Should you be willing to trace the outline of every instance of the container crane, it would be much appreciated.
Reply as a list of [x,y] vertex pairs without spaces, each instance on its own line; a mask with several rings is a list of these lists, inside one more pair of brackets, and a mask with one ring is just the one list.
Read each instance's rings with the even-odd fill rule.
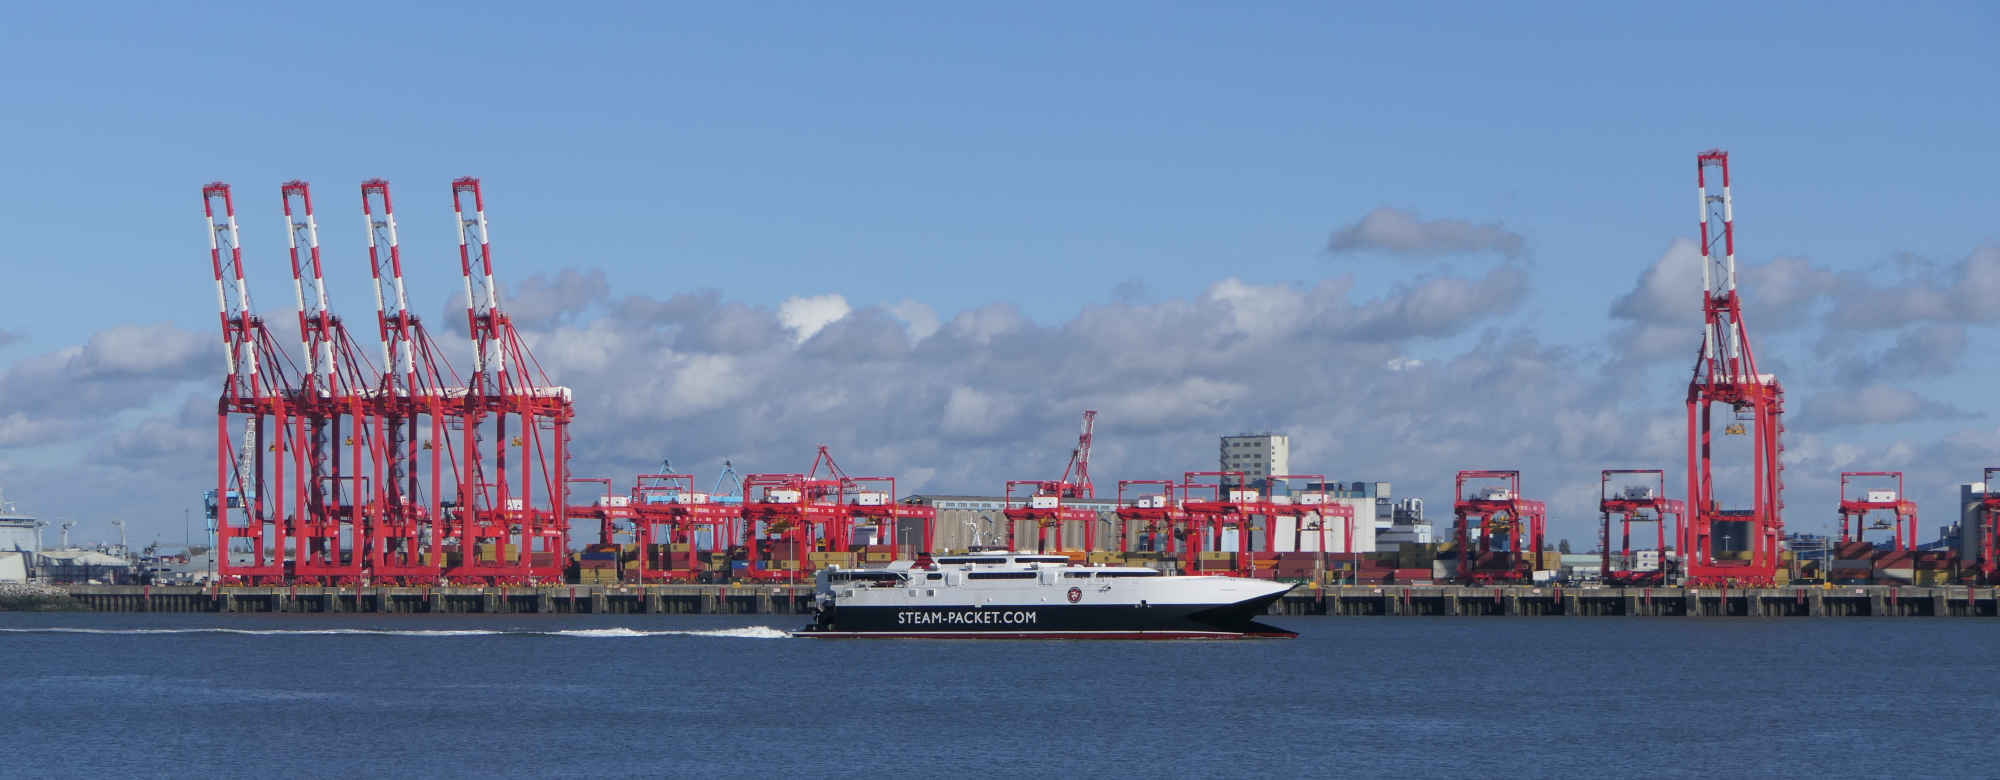
[[385,179],[362,181],[360,190],[383,368],[374,392],[374,439],[381,444],[375,483],[376,518],[368,538],[371,575],[375,581],[406,585],[430,584],[439,581],[443,564],[442,502],[447,467],[455,474],[459,467],[454,441],[446,433],[448,420],[463,403],[465,386],[408,302],[391,188]]
[[1544,570],[1543,554],[1546,516],[1545,502],[1522,498],[1520,472],[1511,470],[1466,470],[1457,472],[1454,509],[1455,519],[1454,534],[1458,553],[1457,578],[1464,584],[1532,581],[1533,572]]
[[331,311],[324,276],[310,184],[296,179],[281,185],[304,366],[289,409],[297,440],[306,445],[292,450],[301,479],[295,484],[294,501],[297,511],[292,527],[294,550],[289,562],[294,583],[332,585],[359,584],[363,578],[370,525],[377,513],[370,500],[373,460],[381,454],[372,444],[375,405],[367,390],[379,382],[372,366],[366,366],[343,322]]
[[[295,369],[254,308],[244,272],[240,234],[229,184],[217,181],[202,187],[225,362],[225,374],[217,409],[217,576],[227,582],[256,585],[281,584],[288,576],[285,558],[287,478],[296,483],[300,476],[286,464],[293,447],[290,400],[293,396],[288,374]],[[248,555],[242,563],[236,561],[237,540],[244,540]],[[231,432],[232,420],[241,420],[240,448]]]
[[[1669,527],[1674,530],[1676,547],[1680,544],[1679,533],[1685,514],[1685,502],[1666,498],[1664,470],[1656,469],[1608,469],[1601,472],[1600,495],[1600,528],[1601,576],[1605,581],[1626,586],[1664,586],[1672,580],[1675,566],[1667,540]],[[1632,528],[1634,524],[1652,524],[1656,538],[1653,550],[1658,559],[1644,566],[1632,546]],[[1615,521],[1621,529],[1617,550],[1612,547],[1611,528]]]
[[[1913,551],[1917,549],[1917,508],[1914,502],[1904,499],[1903,472],[1841,472],[1839,515],[1841,529],[1839,542],[1843,545],[1864,542],[1864,533],[1869,530],[1888,530],[1892,532],[1889,548],[1899,551]],[[1880,486],[1864,490],[1857,488],[1854,494],[1850,496],[1849,488],[1863,480],[1876,481]],[[1894,490],[1887,489],[1887,479],[1895,480]],[[1877,512],[1888,512],[1889,516],[1882,516]]]
[[1095,528],[1097,515],[1095,511],[1064,506],[1064,499],[1094,498],[1094,488],[1089,471],[1091,447],[1094,435],[1095,410],[1084,410],[1080,435],[1061,478],[1057,480],[1010,480],[1005,483],[1003,513],[1009,519],[1010,529],[1022,522],[1032,523],[1036,529],[1036,551],[1046,551],[1052,534],[1055,552],[1066,551],[1065,530],[1072,524],[1082,525],[1085,552],[1096,550]]
[[463,436],[456,511],[446,524],[447,544],[455,541],[461,560],[445,572],[456,582],[521,583],[560,579],[567,545],[567,513],[561,493],[568,474],[567,427],[574,414],[570,388],[552,385],[516,330],[500,302],[481,183],[477,178],[463,177],[452,181],[469,334],[473,347],[473,363],[464,403],[456,409]]
[[[1775,375],[1759,373],[1742,316],[1734,248],[1732,194],[1728,152],[1716,149],[1698,155],[1698,182],[1705,330],[1687,396],[1689,486],[1688,515],[1683,541],[1688,585],[1772,586],[1779,568],[1782,537],[1782,435],[1783,390]],[[1713,471],[1713,409],[1716,404],[1726,404],[1732,416],[1723,433],[1751,436],[1754,489],[1749,508],[1725,509],[1717,500]],[[1706,179],[1711,166],[1720,172],[1722,195],[1709,196]],[[1717,237],[1722,242],[1723,262],[1718,266],[1711,248]]]

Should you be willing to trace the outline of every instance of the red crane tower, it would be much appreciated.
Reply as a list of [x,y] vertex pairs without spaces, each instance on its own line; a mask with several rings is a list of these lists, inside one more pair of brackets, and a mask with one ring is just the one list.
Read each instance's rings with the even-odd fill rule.
[[[1685,511],[1684,501],[1666,498],[1664,471],[1657,469],[1609,469],[1601,472],[1600,501],[1601,522],[1600,547],[1602,553],[1601,576],[1607,582],[1630,586],[1661,586],[1671,581],[1674,566],[1667,541],[1667,529],[1672,526],[1677,546]],[[1641,567],[1632,547],[1632,526],[1636,523],[1654,525],[1656,538],[1654,550],[1658,558],[1651,567]],[[1614,520],[1621,525],[1620,546],[1614,552],[1610,533]]]
[[[1903,472],[1841,472],[1841,496],[1839,510],[1841,528],[1840,541],[1843,546],[1864,541],[1863,537],[1866,530],[1891,530],[1893,534],[1890,548],[1899,551],[1913,551],[1917,549],[1917,508],[1914,502],[1903,499]],[[1861,491],[1850,497],[1849,486],[1863,480],[1875,481],[1883,486]],[[1885,510],[1893,515],[1893,527],[1889,518],[1879,517],[1870,525],[1869,514]],[[1895,482],[1894,490],[1886,489],[1886,480],[1893,478]]]
[[369,390],[378,383],[372,366],[366,369],[350,334],[329,306],[309,183],[293,180],[280,186],[284,204],[304,367],[290,407],[295,439],[304,445],[292,451],[301,480],[295,483],[292,568],[293,582],[324,585],[357,584],[363,580],[370,524],[377,514],[372,499],[374,461],[380,454],[371,444],[375,407]]
[[[1454,504],[1455,522],[1454,532],[1458,554],[1457,577],[1463,583],[1476,584],[1529,581],[1533,572],[1544,569],[1542,557],[1546,517],[1545,502],[1522,499],[1520,472],[1509,470],[1466,470],[1457,473]],[[1471,495],[1467,491],[1468,482],[1478,488]]]
[[[1314,551],[1324,553],[1331,552],[1327,532],[1332,521],[1341,521],[1340,553],[1349,557],[1353,552],[1355,521],[1353,508],[1328,494],[1326,477],[1321,474],[1273,474],[1267,478],[1264,513],[1273,518],[1292,518],[1296,535],[1290,545],[1295,551],[1303,551],[1308,532],[1317,535]],[[1268,486],[1288,485],[1293,481],[1302,481],[1307,487],[1303,490],[1282,497],[1270,492]],[[1267,530],[1265,552],[1273,552],[1274,538],[1280,535]]]
[[[742,576],[755,581],[784,581],[794,579],[809,566],[814,529],[836,525],[840,509],[837,496],[822,496],[818,501],[809,497],[807,475],[797,473],[752,473],[744,477],[741,516],[745,526],[747,572]],[[792,564],[781,569],[766,564],[778,565]]]
[[568,477],[567,427],[574,414],[570,389],[550,384],[500,304],[480,181],[465,176],[452,182],[454,211],[457,218],[469,333],[475,351],[472,372],[456,421],[463,434],[456,510],[446,522],[446,544],[455,543],[461,560],[445,574],[455,582],[522,583],[560,579],[567,545],[567,513],[562,491]]
[[[1705,331],[1687,397],[1689,486],[1687,532],[1682,536],[1688,585],[1737,584],[1749,586],[1771,586],[1780,567],[1782,535],[1782,387],[1775,376],[1758,372],[1742,316],[1734,253],[1732,196],[1728,152],[1713,149],[1697,156]],[[1725,403],[1733,414],[1723,433],[1751,436],[1754,489],[1750,506],[1744,509],[1724,509],[1717,499],[1712,466],[1713,406]],[[1711,224],[1719,221],[1725,259],[1720,269],[1713,259]],[[1710,166],[1720,170],[1722,195],[1708,196],[1706,175]]]
[[408,303],[390,184],[383,179],[370,179],[360,185],[383,369],[374,393],[374,440],[381,443],[375,482],[376,518],[368,536],[370,576],[377,582],[408,585],[437,583],[443,567],[442,504],[447,468],[455,475],[459,468],[453,442],[446,434],[448,418],[456,416],[464,398],[463,384]]
[[[286,376],[290,361],[254,310],[244,272],[238,226],[229,185],[218,181],[203,187],[226,370],[217,409],[217,478],[215,492],[218,576],[225,582],[252,584],[280,584],[286,580],[287,474],[296,483],[297,470],[287,468],[287,453],[296,449],[292,444],[290,398],[294,395]],[[232,419],[241,419],[240,452],[231,431]]]
[[[1070,523],[1081,523],[1085,552],[1096,550],[1095,528],[1097,519],[1096,511],[1063,506],[1064,499],[1094,498],[1094,487],[1088,470],[1096,410],[1084,410],[1081,434],[1060,480],[1012,480],[1005,483],[1003,514],[1009,519],[1010,538],[1014,527],[1024,520],[1036,526],[1037,552],[1046,551],[1052,528],[1055,551],[1066,551],[1065,530]],[[1017,498],[1016,490],[1028,486],[1029,491]]]
[[1148,542],[1157,551],[1171,554],[1176,549],[1174,529],[1187,523],[1187,517],[1177,497],[1178,482],[1170,480],[1122,480],[1118,483],[1117,514],[1119,521],[1120,552],[1125,551],[1125,540],[1132,538],[1129,529],[1131,523],[1138,522],[1139,538]]
[[710,551],[726,551],[736,544],[742,514],[739,507],[711,503],[711,495],[694,491],[694,476],[687,474],[650,474],[637,476],[630,503],[639,551],[638,578],[643,582],[707,580],[700,565],[703,551],[697,543],[697,529],[709,528]]
[[1246,473],[1237,471],[1184,472],[1182,483],[1178,486],[1181,496],[1181,506],[1188,523],[1183,571],[1192,574],[1198,569],[1234,571],[1235,567],[1203,560],[1202,552],[1223,552],[1224,528],[1235,529],[1237,536],[1236,560],[1240,562],[1249,553],[1253,518],[1263,503],[1257,491],[1247,488]]

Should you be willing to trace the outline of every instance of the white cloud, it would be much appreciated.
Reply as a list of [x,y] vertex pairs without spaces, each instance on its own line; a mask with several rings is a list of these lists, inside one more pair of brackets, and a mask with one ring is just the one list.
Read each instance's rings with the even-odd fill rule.
[[1329,240],[1328,250],[1336,254],[1364,251],[1378,251],[1412,257],[1427,257],[1488,252],[1515,258],[1525,251],[1525,238],[1499,224],[1478,224],[1456,219],[1424,220],[1414,212],[1385,206],[1374,209],[1359,220],[1336,231]]
[[825,294],[817,296],[788,298],[778,307],[778,319],[787,328],[791,330],[797,343],[803,343],[829,325],[847,316],[852,311],[844,297],[838,294]]
[[1948,405],[1927,399],[1910,390],[1885,384],[1876,384],[1853,389],[1832,389],[1810,397],[1802,410],[1801,425],[1820,428],[1855,425],[1900,423],[1914,420],[1961,416],[1965,413]]
[[936,333],[941,328],[941,322],[935,310],[928,305],[918,301],[907,299],[887,307],[888,312],[903,322],[912,342],[920,342]]

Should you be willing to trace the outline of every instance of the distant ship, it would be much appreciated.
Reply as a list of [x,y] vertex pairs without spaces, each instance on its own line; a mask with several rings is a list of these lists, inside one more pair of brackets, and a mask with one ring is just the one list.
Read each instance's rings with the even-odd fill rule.
[[1188,639],[1205,638],[1295,638],[1296,633],[1256,621],[1294,584],[1223,576],[1180,576],[1140,567],[1075,565],[1067,556],[1003,551],[987,551],[895,562],[879,568],[823,569],[816,575],[815,621],[792,635],[819,638]]
[[28,553],[38,553],[42,548],[40,535],[43,524],[34,517],[20,512],[13,503],[0,494],[0,551]]

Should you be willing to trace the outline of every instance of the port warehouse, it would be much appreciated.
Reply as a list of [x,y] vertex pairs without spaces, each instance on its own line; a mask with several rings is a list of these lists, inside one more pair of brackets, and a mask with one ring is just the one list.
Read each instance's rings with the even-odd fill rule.
[[[242,587],[535,587],[558,583],[598,587],[798,582],[817,567],[863,565],[977,542],[1065,552],[1080,562],[1142,563],[1172,570],[1295,579],[1319,587],[1547,587],[1563,559],[1545,543],[1546,506],[1529,497],[1518,470],[1461,471],[1449,537],[1434,542],[1375,545],[1374,500],[1344,495],[1319,474],[1287,474],[1278,441],[1223,457],[1220,470],[1097,486],[1088,473],[1092,412],[1061,478],[1007,481],[999,497],[899,496],[893,477],[851,476],[822,447],[807,470],[746,475],[726,493],[697,491],[689,474],[635,475],[626,487],[569,473],[573,392],[545,377],[501,305],[481,183],[466,177],[451,182],[472,350],[462,376],[409,309],[388,182],[373,179],[360,185],[377,310],[372,344],[352,336],[328,299],[310,186],[298,181],[281,185],[300,337],[297,360],[270,332],[250,297],[232,190],[220,182],[203,188],[224,356],[213,496],[219,582]],[[1860,539],[1864,524],[1813,554],[1788,546],[1780,517],[1783,390],[1774,376],[1757,372],[1737,289],[1727,153],[1700,155],[1705,333],[1689,395],[1688,502],[1669,499],[1663,471],[1651,493],[1606,481],[1599,576],[1617,586],[1752,590],[1805,582],[1908,587],[1994,582],[1992,506],[1952,550],[1914,549],[1915,508],[1900,493],[1866,492],[1853,502],[1856,513],[1893,513],[1898,535],[1884,545]],[[1754,497],[1747,508],[1726,508],[1714,497],[1710,445],[1719,434],[1751,441]],[[599,533],[577,553],[572,528],[594,522]],[[358,271],[358,251],[337,259]]]

